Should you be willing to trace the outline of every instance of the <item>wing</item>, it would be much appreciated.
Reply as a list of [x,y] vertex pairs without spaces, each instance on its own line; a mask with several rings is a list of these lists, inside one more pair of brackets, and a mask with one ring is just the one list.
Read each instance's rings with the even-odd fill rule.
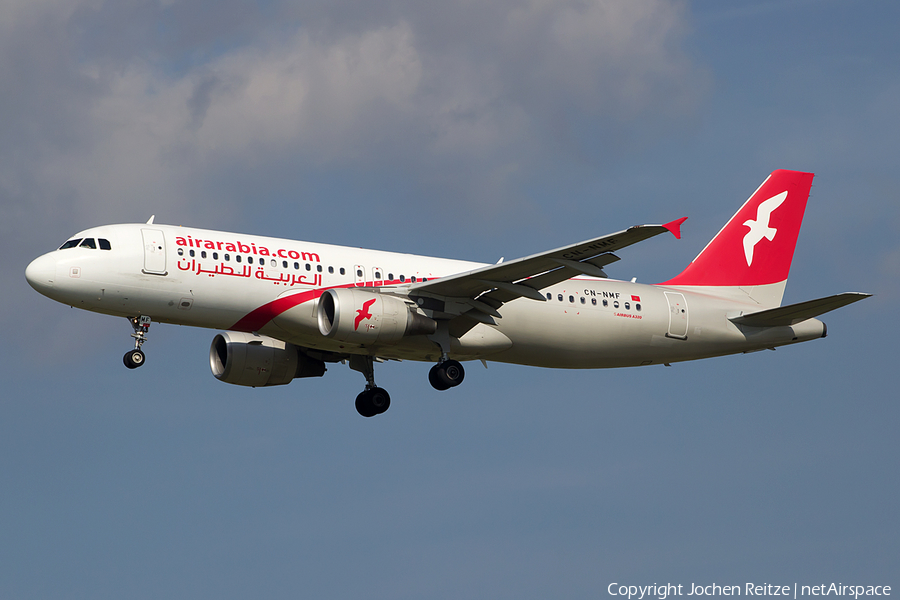
[[612,252],[668,231],[680,239],[680,226],[686,217],[663,225],[644,225],[632,227],[626,230],[526,257],[410,286],[408,294],[424,308],[444,313],[451,317],[474,309],[479,312],[497,318],[501,316],[498,310],[504,303],[522,297],[543,301],[547,300],[540,290],[578,275],[606,277],[602,267],[620,259]]

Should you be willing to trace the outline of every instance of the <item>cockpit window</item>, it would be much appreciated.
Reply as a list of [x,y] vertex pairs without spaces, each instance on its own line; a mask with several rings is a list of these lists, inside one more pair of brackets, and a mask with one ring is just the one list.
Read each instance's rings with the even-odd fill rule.
[[63,244],[63,245],[58,249],[63,250],[75,247],[79,245],[80,242],[81,244],[82,239],[80,238],[78,239],[70,240]]
[[95,241],[95,238],[78,238],[66,242],[58,249],[60,250],[71,249],[69,248],[80,247],[90,249],[98,249],[98,241],[100,250],[111,250],[111,244],[107,239],[99,238]]

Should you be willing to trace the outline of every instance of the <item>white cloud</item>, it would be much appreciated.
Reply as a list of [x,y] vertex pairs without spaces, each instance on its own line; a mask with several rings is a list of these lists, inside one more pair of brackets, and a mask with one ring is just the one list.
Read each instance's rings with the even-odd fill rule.
[[326,43],[316,42],[304,31],[287,43],[264,52],[253,50],[240,51],[222,58],[208,68],[212,88],[210,102],[196,136],[198,148],[206,151],[225,150],[240,153],[249,147],[269,147],[280,150],[293,146],[316,152],[324,157],[356,154],[355,144],[365,138],[377,124],[369,122],[383,111],[404,115],[415,110],[414,99],[422,78],[422,67],[409,25],[402,22],[390,28],[380,28]]
[[[658,122],[676,121],[695,107],[706,79],[679,48],[686,31],[680,6],[654,0],[592,0],[508,2],[484,7],[455,1],[432,11],[415,3],[402,7],[387,25],[383,15],[344,29],[318,24],[324,21],[304,14],[293,35],[257,36],[202,60],[181,55],[167,56],[159,44],[143,53],[139,46],[77,56],[90,33],[91,18],[108,27],[102,17],[111,6],[87,1],[56,13],[59,4],[48,1],[6,10],[21,27],[3,45],[0,67],[8,73],[16,128],[0,141],[0,192],[9,204],[37,203],[63,220],[76,213],[83,222],[135,219],[155,211],[191,217],[211,203],[226,213],[235,202],[221,195],[218,181],[273,164],[411,172],[419,189],[445,186],[455,201],[472,206],[503,206],[515,188],[515,179],[539,164],[553,163],[580,151],[579,131],[588,131],[591,145],[615,152],[618,147],[597,132],[614,132],[617,144],[631,136],[646,137]],[[30,51],[28,76],[15,71],[14,52]],[[64,36],[43,46],[29,36],[39,29]]]

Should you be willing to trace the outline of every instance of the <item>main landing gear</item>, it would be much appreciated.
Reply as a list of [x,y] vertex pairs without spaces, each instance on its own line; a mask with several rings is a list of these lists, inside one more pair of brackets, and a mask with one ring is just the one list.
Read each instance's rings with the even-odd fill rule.
[[148,316],[130,317],[129,321],[134,329],[134,333],[130,335],[135,339],[135,345],[134,349],[126,353],[123,358],[124,365],[130,369],[134,369],[143,365],[145,361],[145,356],[140,347],[147,341],[147,334],[152,319]]
[[390,406],[390,397],[387,391],[376,386],[374,379],[374,358],[370,356],[354,355],[350,357],[350,368],[360,372],[366,377],[366,389],[357,396],[355,404],[358,413],[364,417],[371,417],[386,412]]
[[452,359],[446,359],[433,366],[429,372],[429,381],[436,390],[443,391],[457,386],[462,383],[465,375],[464,369],[461,363]]
[[461,363],[448,357],[451,346],[451,339],[448,322],[443,320],[438,323],[437,332],[427,338],[439,346],[441,351],[441,357],[438,363],[430,369],[428,379],[433,388],[439,391],[445,391],[462,383],[465,375],[465,371]]
[[[390,406],[390,397],[387,391],[377,386],[374,380],[374,357],[362,355],[351,355],[349,363],[350,368],[362,373],[366,378],[366,389],[357,396],[355,403],[356,408],[359,414],[364,417],[372,417],[386,412]],[[466,372],[460,362],[444,356],[440,362],[432,367],[429,373],[429,380],[432,386],[440,392],[460,385],[463,381]]]

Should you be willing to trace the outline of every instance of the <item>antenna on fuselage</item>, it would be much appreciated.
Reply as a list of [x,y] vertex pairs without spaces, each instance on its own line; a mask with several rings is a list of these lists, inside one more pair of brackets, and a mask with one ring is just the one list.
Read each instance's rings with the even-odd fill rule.
[[151,216],[147,222],[146,224],[153,224],[155,217],[155,215],[151,215]]

